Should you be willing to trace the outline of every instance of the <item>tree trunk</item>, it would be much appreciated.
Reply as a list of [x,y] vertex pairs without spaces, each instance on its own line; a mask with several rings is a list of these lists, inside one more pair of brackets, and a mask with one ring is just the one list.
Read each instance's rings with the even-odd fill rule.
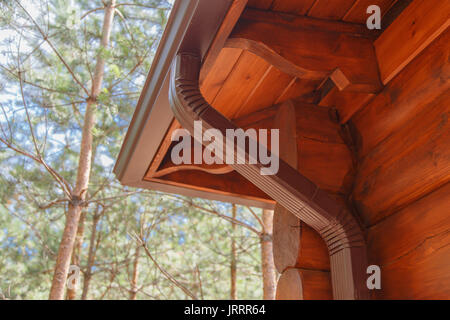
[[89,247],[88,260],[86,270],[84,274],[83,283],[83,288],[81,298],[82,300],[86,300],[88,294],[90,282],[92,275],[92,267],[94,264],[95,260],[95,256],[98,243],[98,240],[96,244],[97,226],[100,216],[96,215],[95,215],[93,219],[92,228]]
[[263,210],[262,219],[264,225],[264,229],[261,238],[261,256],[262,264],[263,286],[263,300],[274,300],[276,291],[276,277],[274,261],[273,256],[272,229],[273,225],[273,211],[269,210]]
[[[80,267],[80,263],[81,249],[82,244],[84,235],[84,221],[86,216],[86,212],[82,211],[81,213],[79,222],[74,246],[71,259],[71,264]],[[67,299],[70,300],[74,300],[76,297],[76,292],[78,287],[79,281],[75,281],[72,286],[72,289],[68,288],[67,289]]]
[[[97,61],[92,84],[91,95],[87,100],[87,104],[85,113],[77,174],[77,178],[69,208],[66,218],[66,222],[56,261],[54,275],[50,292],[49,299],[54,300],[62,300],[64,297],[64,292],[65,284],[69,269],[71,256],[74,244],[83,203],[88,187],[91,168],[92,154],[93,129],[95,124],[95,117],[96,99],[100,92],[104,73],[104,68],[105,62],[100,52],[97,57]],[[107,48],[109,42],[114,14],[114,10],[115,0],[111,0],[106,7],[104,16],[102,32],[101,47]]]
[[130,300],[136,300],[138,278],[139,274],[139,258],[141,246],[137,246],[135,252],[133,267],[133,272],[131,281]]
[[[236,253],[235,232],[236,226],[233,222],[232,227],[231,248],[231,257],[230,270],[231,276],[230,295],[230,299],[232,300],[236,300],[237,298],[236,277],[237,268]],[[232,215],[233,219],[236,219],[236,206],[234,203],[232,206]]]

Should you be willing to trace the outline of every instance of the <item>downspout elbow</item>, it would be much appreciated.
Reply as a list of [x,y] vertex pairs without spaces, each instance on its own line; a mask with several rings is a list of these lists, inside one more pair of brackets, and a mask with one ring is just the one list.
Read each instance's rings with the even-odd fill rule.
[[[334,299],[368,299],[368,290],[365,282],[367,263],[365,239],[361,228],[347,208],[339,204],[316,185],[280,159],[278,172],[273,175],[260,175],[260,169],[264,166],[260,163],[254,164],[247,163],[231,165],[235,170],[319,233],[327,245],[330,256],[331,274]],[[190,53],[181,53],[176,56],[172,66],[169,94],[170,104],[177,121],[194,136],[194,121],[201,120],[203,131],[214,128],[225,134],[227,129],[237,129],[236,126],[206,102],[200,91],[199,82],[199,75],[202,61],[198,55]]]

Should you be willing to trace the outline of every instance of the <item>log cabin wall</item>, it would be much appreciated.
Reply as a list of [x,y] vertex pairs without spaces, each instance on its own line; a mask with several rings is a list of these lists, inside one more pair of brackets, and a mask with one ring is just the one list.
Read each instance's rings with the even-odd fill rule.
[[[450,298],[450,154],[450,125],[448,121],[450,109],[450,35],[449,26],[450,0],[332,0],[248,0],[237,0],[235,8],[246,8],[240,17],[235,11],[230,25],[238,24],[224,45],[212,59],[215,63],[205,63],[201,91],[208,102],[240,128],[291,129],[285,137],[281,134],[280,157],[317,185],[349,208],[365,228],[370,263],[381,266],[382,289],[373,291],[373,298],[392,299]],[[278,298],[325,299],[332,297],[326,246],[316,232],[291,215],[276,207],[274,227],[274,252],[280,277]],[[271,45],[286,45],[278,51],[285,54],[298,45],[300,52],[307,56],[311,41],[305,41],[311,29],[327,34],[319,44],[341,64],[340,58],[333,49],[341,47],[341,41],[333,42],[336,38],[347,39],[347,34],[352,34],[352,41],[347,41],[340,52],[354,63],[352,73],[365,77],[353,77],[356,85],[350,88],[339,88],[336,79],[316,77],[316,73],[299,74],[297,68],[286,68],[286,57],[302,66],[298,52],[283,56],[282,70],[274,64],[275,59],[236,41],[245,37]],[[145,178],[175,185],[189,184],[191,188],[267,201],[272,200],[236,172],[216,173],[184,169],[158,176],[150,169]],[[367,33],[365,8],[376,3],[388,17],[397,3],[405,3],[402,13],[387,23],[378,38]],[[159,161],[154,170],[169,169],[170,129]],[[286,41],[282,43],[270,43],[271,33],[247,32],[259,29],[261,20],[264,27],[270,26]],[[367,76],[376,76],[370,87],[357,84]],[[298,37],[282,37],[282,32],[299,31]],[[359,74],[367,60],[373,72]],[[317,67],[322,75],[322,63],[326,60],[318,59]],[[320,59],[323,49],[312,52]],[[290,112],[282,111],[287,104]]]
[[[355,140],[358,165],[352,195],[354,204],[367,229],[369,263],[380,265],[382,289],[374,291],[374,297],[381,299],[450,299],[450,161],[450,54],[449,1],[428,1],[416,1],[399,17],[396,25],[392,25],[375,43],[382,77],[385,87],[382,91],[352,117],[350,123]],[[419,17],[417,9],[419,5],[423,7]],[[403,41],[399,41],[398,35],[402,35]]]
[[[334,153],[339,147],[322,144],[323,149],[311,146],[318,141],[305,139],[305,126],[301,132],[297,128],[298,150],[298,169],[306,176],[331,193],[340,194],[343,200],[350,194],[352,205],[366,229],[370,263],[380,265],[382,272],[382,289],[373,292],[373,298],[384,299],[405,299],[450,298],[450,214],[450,142],[448,118],[450,107],[449,52],[450,48],[449,15],[449,1],[415,0],[407,7],[374,43],[381,79],[385,87],[378,93],[342,92],[334,85],[320,97],[318,105],[337,110],[338,120],[342,126],[341,134],[351,151],[356,169],[352,190],[347,193],[348,180],[353,180],[352,163],[344,152]],[[278,77],[266,82],[255,82],[264,94],[243,95],[248,99],[266,106],[273,95],[283,83],[285,75],[272,67],[271,72],[279,72]],[[249,2],[252,6],[265,10],[293,10],[287,1]],[[284,298],[297,291],[291,290],[299,276],[291,270],[279,284],[285,293]],[[301,89],[316,84],[305,81],[290,93],[304,101],[312,102],[311,97],[302,93]],[[324,128],[311,118],[304,122],[300,119],[309,113],[297,107],[298,123],[307,123],[313,128]],[[349,19],[353,14],[340,14],[333,9],[325,18],[330,19]],[[320,0],[314,6],[299,13],[317,16]],[[261,107],[256,103],[253,108],[244,108],[248,112],[253,112]],[[314,261],[313,256],[303,256],[305,261]],[[348,172],[347,179],[342,179],[341,172]],[[301,258],[296,268],[301,270]],[[299,240],[299,258],[302,246]],[[339,159],[333,164],[329,159]],[[362,5],[364,1],[355,1]]]
[[[271,128],[278,104],[291,100],[295,107],[297,146],[297,162],[293,164],[300,172],[341,201],[349,204],[366,229],[370,263],[378,265],[382,268],[382,289],[373,292],[374,299],[450,298],[450,275],[446,274],[450,263],[449,238],[450,222],[449,217],[450,143],[448,119],[449,107],[449,36],[448,26],[449,2],[434,0],[414,0],[374,43],[380,75],[384,88],[379,92],[340,91],[333,83],[330,88],[315,80],[298,78],[281,71],[253,53],[237,48],[224,48],[211,72],[212,76],[206,78],[202,89],[207,100],[240,127]],[[318,266],[316,258],[322,254],[320,239],[313,240],[316,234],[297,221],[298,229],[305,232],[291,232],[290,238],[277,239],[277,234],[290,234],[286,227],[296,223],[285,218],[283,223],[274,224],[274,250],[281,265],[277,267],[282,276],[279,283],[278,298],[327,298],[326,281],[301,273],[308,270],[327,272],[327,265]],[[324,19],[361,23],[365,22],[362,8],[367,8],[367,1],[348,1],[349,9],[336,1],[337,7],[320,5],[325,1],[280,1],[249,1],[248,8],[294,13]],[[385,12],[395,1],[378,1]],[[257,119],[252,124],[247,118]],[[330,117],[335,112],[338,117]]]

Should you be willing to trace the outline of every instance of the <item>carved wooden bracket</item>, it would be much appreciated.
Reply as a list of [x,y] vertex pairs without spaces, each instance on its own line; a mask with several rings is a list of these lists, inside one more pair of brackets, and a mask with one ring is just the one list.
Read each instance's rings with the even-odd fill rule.
[[246,9],[236,25],[225,45],[227,47],[245,49],[261,57],[285,73],[304,79],[321,80],[329,77],[340,90],[374,93],[379,92],[382,87],[373,42],[374,32],[370,33],[365,26],[354,24],[316,19],[305,17],[299,17],[255,10]]
[[[334,299],[368,299],[368,293],[365,279],[367,262],[365,241],[362,230],[356,220],[349,211],[338,203],[316,185],[280,159],[278,172],[274,175],[260,175],[261,164],[239,164],[231,165],[234,169],[283,206],[321,234],[328,247],[330,257]],[[194,136],[194,120],[202,120],[203,130],[216,128],[226,137],[226,129],[237,129],[236,126],[206,102],[199,89],[199,74],[201,63],[199,55],[190,53],[180,53],[176,57],[172,67],[169,95],[170,103],[175,116],[182,126]],[[235,145],[235,157],[237,156],[239,146]],[[239,150],[244,153],[248,156],[248,150]]]
[[217,174],[217,175],[229,173],[233,171],[233,168],[227,165],[194,165],[196,164],[188,165],[176,165],[172,164],[172,165],[162,168],[155,172],[151,177],[156,178],[164,176],[171,173],[180,171],[189,170],[200,171],[212,174]]

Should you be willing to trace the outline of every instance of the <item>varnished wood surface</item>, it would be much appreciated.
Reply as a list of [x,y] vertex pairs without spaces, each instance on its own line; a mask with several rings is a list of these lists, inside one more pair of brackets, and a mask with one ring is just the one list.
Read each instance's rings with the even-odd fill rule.
[[332,298],[331,281],[329,272],[325,272],[302,269],[291,268],[283,272],[278,281],[277,287],[276,298],[278,300],[331,300]]

